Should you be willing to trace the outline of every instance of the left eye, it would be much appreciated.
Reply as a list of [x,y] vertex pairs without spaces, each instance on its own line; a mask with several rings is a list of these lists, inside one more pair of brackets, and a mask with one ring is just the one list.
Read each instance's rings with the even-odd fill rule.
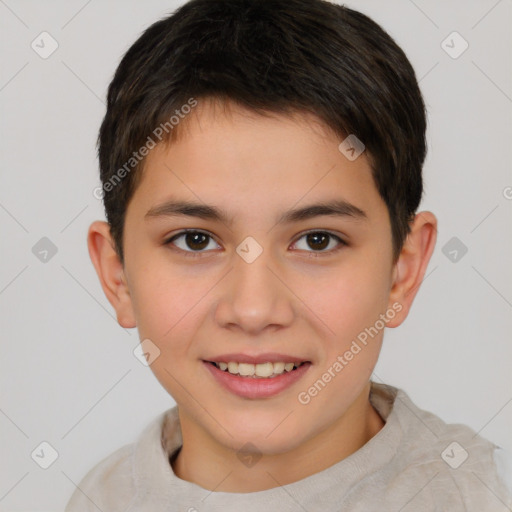
[[[334,238],[341,246],[346,245],[344,241],[339,237],[335,235],[328,232],[316,231],[314,232],[310,232],[305,234],[297,240],[294,245],[297,245],[300,240],[305,239],[307,246],[314,248],[315,250],[309,252],[328,252],[339,249],[340,247],[334,249],[324,250],[331,245],[330,243]],[[303,250],[308,250],[307,248]]]

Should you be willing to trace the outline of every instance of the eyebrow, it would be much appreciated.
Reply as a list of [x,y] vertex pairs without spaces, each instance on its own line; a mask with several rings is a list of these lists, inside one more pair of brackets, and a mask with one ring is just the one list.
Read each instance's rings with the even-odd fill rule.
[[[368,220],[368,216],[363,210],[344,200],[339,199],[312,204],[299,208],[290,210],[282,213],[275,224],[284,224],[307,220],[319,216],[325,216],[346,217],[358,220]],[[189,201],[177,201],[171,200],[151,208],[145,215],[145,219],[160,217],[186,216],[221,222],[229,226],[233,225],[233,218],[228,215],[224,210],[215,206],[208,205]]]

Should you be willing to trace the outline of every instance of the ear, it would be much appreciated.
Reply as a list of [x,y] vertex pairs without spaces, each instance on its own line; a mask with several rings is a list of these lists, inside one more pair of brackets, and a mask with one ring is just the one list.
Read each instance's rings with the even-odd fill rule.
[[135,317],[129,289],[126,280],[123,266],[115,250],[115,246],[110,231],[110,227],[108,223],[103,221],[95,221],[89,228],[87,240],[90,258],[95,268],[105,295],[115,310],[117,315],[117,320],[120,325],[125,328],[131,328],[136,327]]
[[[389,299],[388,308],[395,304],[394,310],[398,312],[394,318],[387,323],[386,327],[397,327],[406,319],[417,292],[423,280],[425,272],[435,247],[437,235],[437,219],[430,211],[417,213],[411,226],[411,230],[406,240],[393,270],[393,279]],[[401,304],[401,309],[396,305]]]

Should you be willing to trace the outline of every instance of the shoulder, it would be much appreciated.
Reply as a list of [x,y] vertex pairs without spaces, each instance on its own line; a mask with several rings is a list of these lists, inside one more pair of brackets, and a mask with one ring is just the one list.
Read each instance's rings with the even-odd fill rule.
[[[107,512],[124,512],[130,509],[140,495],[144,495],[160,489],[166,486],[171,471],[167,455],[162,444],[162,429],[166,421],[176,421],[177,415],[176,409],[171,409],[162,413],[151,421],[144,429],[136,442],[123,446],[102,460],[88,472],[77,486],[66,507],[65,512],[96,512],[100,510]],[[177,442],[178,438],[175,434],[171,441]]]
[[120,512],[127,509],[135,493],[135,487],[132,475],[132,462],[135,444],[130,444],[120,448],[102,460],[88,472],[78,485],[71,497],[64,512],[95,512],[99,509],[111,512]]
[[405,392],[398,390],[393,408],[402,431],[402,439],[398,455],[401,460],[402,476],[421,475],[417,484],[425,485],[425,489],[436,506],[447,507],[454,511],[502,510],[504,505],[510,507],[512,503],[511,481],[512,477],[512,459],[509,454],[464,424],[449,424],[431,412],[421,409],[415,405]]

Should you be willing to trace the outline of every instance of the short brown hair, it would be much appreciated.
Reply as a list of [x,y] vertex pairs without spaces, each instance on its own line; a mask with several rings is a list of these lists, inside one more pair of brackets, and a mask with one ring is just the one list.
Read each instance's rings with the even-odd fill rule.
[[[147,28],[124,55],[109,86],[107,111],[99,131],[98,149],[105,210],[118,255],[123,262],[123,231],[126,209],[139,181],[144,160],[133,162],[133,173],[125,166],[137,149],[143,146],[154,131],[191,99],[212,98],[234,102],[253,111],[263,113],[311,112],[343,139],[352,133],[365,144],[376,186],[389,211],[395,262],[399,255],[422,196],[422,168],[426,154],[426,116],[425,107],[413,68],[402,50],[382,28],[368,17],[354,10],[322,0],[190,0],[170,15]],[[162,139],[166,143],[177,133],[170,128]]]

